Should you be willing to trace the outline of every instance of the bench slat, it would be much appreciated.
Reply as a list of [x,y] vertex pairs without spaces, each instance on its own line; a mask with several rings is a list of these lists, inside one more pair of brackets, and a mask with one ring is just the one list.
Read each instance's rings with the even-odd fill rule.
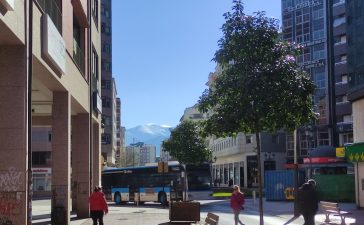
[[216,215],[212,213],[208,213],[207,217],[210,218],[211,218],[216,221],[219,219],[219,216]]

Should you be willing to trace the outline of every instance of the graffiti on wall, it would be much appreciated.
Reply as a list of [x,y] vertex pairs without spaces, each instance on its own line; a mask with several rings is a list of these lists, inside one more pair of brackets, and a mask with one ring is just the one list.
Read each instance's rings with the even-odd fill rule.
[[0,173],[0,190],[6,192],[16,191],[21,190],[21,187],[23,183],[24,177],[24,172],[17,171],[15,167],[9,167],[8,171],[6,171],[2,173]]
[[0,171],[0,191],[1,189],[0,196],[0,225],[13,225],[11,218],[15,218],[21,213],[22,207],[22,195],[23,193],[19,191],[23,189],[23,187],[25,176],[25,172],[20,172],[14,167],[10,167],[5,171]]
[[0,215],[8,216],[12,216],[20,214],[21,210],[21,197],[22,193],[20,192],[0,192]]

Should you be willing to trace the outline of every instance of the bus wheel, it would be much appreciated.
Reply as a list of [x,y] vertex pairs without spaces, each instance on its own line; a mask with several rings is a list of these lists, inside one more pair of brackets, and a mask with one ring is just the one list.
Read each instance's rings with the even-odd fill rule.
[[168,204],[166,196],[167,195],[163,192],[159,194],[159,202],[163,205],[167,205]]
[[120,203],[121,205],[121,197],[120,193],[115,193],[114,198],[115,203],[119,205]]

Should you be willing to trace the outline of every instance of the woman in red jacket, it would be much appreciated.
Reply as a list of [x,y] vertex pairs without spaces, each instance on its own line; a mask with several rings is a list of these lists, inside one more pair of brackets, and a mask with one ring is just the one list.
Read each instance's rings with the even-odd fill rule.
[[100,187],[95,187],[94,191],[91,195],[89,199],[90,209],[91,213],[91,217],[93,221],[93,225],[97,225],[97,221],[99,221],[99,225],[103,225],[103,217],[105,213],[105,216],[108,212],[108,206],[104,195],[102,192]]
[[245,202],[244,195],[240,190],[240,187],[237,185],[233,185],[233,192],[231,198],[230,205],[233,210],[234,214],[235,225],[238,225],[238,223],[241,225],[245,225],[240,221],[239,217],[240,211],[242,209]]

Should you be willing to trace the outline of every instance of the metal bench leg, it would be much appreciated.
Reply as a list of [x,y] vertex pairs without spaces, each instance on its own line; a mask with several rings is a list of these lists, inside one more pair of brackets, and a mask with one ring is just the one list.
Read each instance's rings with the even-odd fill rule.
[[345,217],[347,216],[340,215],[341,217],[341,225],[346,225],[345,221]]
[[329,217],[330,213],[325,213],[326,218],[324,222],[330,222],[330,221]]

